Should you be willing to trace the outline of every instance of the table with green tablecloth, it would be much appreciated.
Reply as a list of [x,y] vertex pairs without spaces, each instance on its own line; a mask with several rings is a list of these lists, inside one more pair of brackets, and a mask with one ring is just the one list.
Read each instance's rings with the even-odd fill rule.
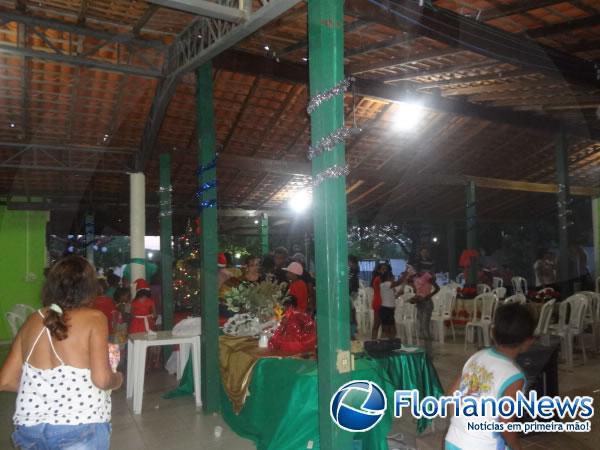
[[[311,440],[313,449],[319,449],[318,404],[317,400],[318,384],[317,362],[313,359],[283,358],[268,357],[259,359],[254,366],[246,400],[239,413],[235,413],[232,403],[222,387],[222,415],[227,424],[238,434],[255,442],[258,450],[297,450],[309,448]],[[388,401],[387,413],[378,425],[366,433],[356,433],[354,439],[363,443],[360,447],[364,450],[387,450],[387,436],[391,427],[393,412],[393,394],[395,389],[418,389],[422,398],[428,395],[440,397],[443,393],[436,371],[424,352],[419,350],[410,352],[397,352],[382,358],[357,357],[350,379],[374,381],[385,391]],[[179,389],[173,392],[172,396],[190,393],[192,370],[186,370]],[[420,434],[429,424],[428,419],[418,419],[417,430]]]

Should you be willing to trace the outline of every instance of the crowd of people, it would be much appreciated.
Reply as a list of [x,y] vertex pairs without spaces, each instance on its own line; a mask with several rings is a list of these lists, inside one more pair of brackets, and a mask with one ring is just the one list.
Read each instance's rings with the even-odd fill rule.
[[296,253],[290,257],[288,251],[285,247],[278,247],[273,252],[262,257],[251,255],[246,256],[240,270],[234,267],[230,258],[224,253],[218,254],[218,282],[220,305],[220,316],[225,317],[233,316],[233,312],[228,311],[223,299],[228,290],[243,283],[259,283],[266,280],[279,283],[285,291],[288,304],[301,312],[313,314],[316,308],[315,279],[307,269],[307,263],[303,254]]

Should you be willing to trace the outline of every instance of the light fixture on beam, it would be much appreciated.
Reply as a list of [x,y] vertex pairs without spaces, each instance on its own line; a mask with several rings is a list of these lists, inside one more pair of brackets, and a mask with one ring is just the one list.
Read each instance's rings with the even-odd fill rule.
[[303,190],[295,193],[291,196],[288,202],[289,206],[294,212],[298,213],[302,213],[310,207],[312,203],[312,196],[307,190]]
[[413,131],[422,120],[425,114],[425,110],[421,104],[413,101],[407,102],[398,102],[395,106],[393,113],[394,117],[394,128],[400,131],[408,132],[409,131]]

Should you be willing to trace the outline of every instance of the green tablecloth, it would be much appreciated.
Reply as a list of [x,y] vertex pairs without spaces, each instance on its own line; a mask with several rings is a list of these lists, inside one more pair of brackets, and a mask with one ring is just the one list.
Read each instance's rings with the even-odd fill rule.
[[[255,442],[258,450],[295,450],[306,449],[308,441],[313,441],[313,449],[319,449],[316,361],[288,358],[265,358],[258,361],[253,372],[248,397],[239,415],[234,414],[229,398],[222,389],[222,415],[229,426],[238,434]],[[356,433],[354,439],[362,441],[362,450],[387,450],[387,436],[391,426],[393,411],[393,392],[397,389],[418,389],[422,397],[429,395],[440,397],[443,392],[436,372],[425,353],[419,351],[412,353],[400,353],[380,359],[361,358],[356,360],[356,369],[351,375],[351,379],[361,379],[374,381],[385,391],[388,399],[388,409],[386,415],[374,429],[367,433]],[[186,370],[180,386],[171,396],[193,393],[192,370]],[[420,433],[430,424],[427,419],[419,419],[416,430]]]

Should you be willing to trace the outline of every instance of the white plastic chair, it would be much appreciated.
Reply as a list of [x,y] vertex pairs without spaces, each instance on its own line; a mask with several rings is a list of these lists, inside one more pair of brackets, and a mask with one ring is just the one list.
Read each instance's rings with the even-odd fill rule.
[[513,292],[514,294],[521,293],[526,295],[528,291],[528,288],[527,281],[524,277],[516,276],[511,279],[511,280],[513,288]]
[[585,296],[588,301],[584,323],[586,330],[589,325],[592,329],[594,348],[597,352],[599,348],[600,326],[600,294],[592,291],[584,291],[577,293]]
[[11,331],[11,335],[14,340],[20,328],[26,320],[19,315],[12,312],[6,312],[5,316],[8,323]]
[[492,281],[492,285],[493,289],[504,287],[504,282],[502,278],[498,277],[493,277]]
[[553,299],[545,303],[542,307],[539,318],[538,323],[535,330],[534,335],[540,338],[543,343],[547,345],[549,342],[549,329],[553,311],[556,300]]
[[490,293],[491,291],[491,290],[490,286],[484,283],[479,283],[481,284],[477,284],[477,292],[479,296],[479,294]]
[[496,297],[499,301],[501,301],[505,298],[507,293],[507,289],[504,287],[497,287],[493,289],[492,292]]
[[[559,323],[550,326],[550,334],[561,338],[561,351],[569,367],[573,367],[573,342],[575,337],[578,337],[582,349],[584,365],[587,360],[585,349],[585,342],[583,338],[585,317],[587,309],[588,301],[585,295],[576,294],[561,302],[559,309]],[[570,309],[568,322],[566,319],[568,309]]]
[[461,288],[461,286],[457,283],[453,281],[450,281],[449,283],[444,286],[443,286],[439,289],[442,289],[440,290],[447,289],[451,290],[456,293],[459,288]]
[[408,345],[412,345],[414,336],[416,340],[416,306],[408,302],[413,296],[413,294],[402,294],[396,301],[395,316],[396,328],[398,336]]
[[[438,297],[438,314],[436,315],[432,314],[431,325],[434,332],[434,335],[441,344],[445,343],[445,323],[449,321],[454,343],[456,340],[454,327],[452,319],[452,315],[456,298],[456,292],[449,289],[443,289],[433,298]],[[435,309],[435,301],[434,303],[434,311]]]
[[356,313],[357,326],[358,330],[361,335],[370,335],[374,317],[374,312],[372,308],[373,289],[370,287],[365,288],[360,288],[356,299],[354,305]]
[[[466,324],[465,333],[465,348],[468,343],[474,343],[474,333],[476,330],[480,330],[483,337],[483,345],[489,347],[491,342],[490,335],[490,331],[497,303],[496,297],[491,293],[485,293],[477,296],[474,300],[474,305],[473,314],[470,321]],[[477,317],[480,310],[481,314],[480,317]]]
[[36,310],[32,307],[28,305],[24,304],[15,304],[11,310],[11,312],[16,314],[25,319],[27,319],[29,315],[35,312]]
[[526,298],[524,294],[520,293],[513,295],[505,299],[503,303],[505,304],[516,303],[525,304],[527,299]]

